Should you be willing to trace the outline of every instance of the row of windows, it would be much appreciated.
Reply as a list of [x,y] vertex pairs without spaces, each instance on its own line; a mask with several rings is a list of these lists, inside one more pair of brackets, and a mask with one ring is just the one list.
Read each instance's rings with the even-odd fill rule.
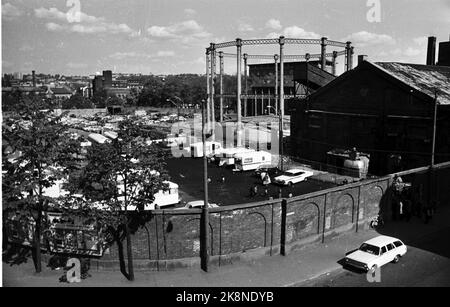
[[396,241],[393,243],[391,243],[387,245],[382,247],[381,250],[381,254],[385,254],[384,253],[393,249],[399,247],[403,245],[400,241]]

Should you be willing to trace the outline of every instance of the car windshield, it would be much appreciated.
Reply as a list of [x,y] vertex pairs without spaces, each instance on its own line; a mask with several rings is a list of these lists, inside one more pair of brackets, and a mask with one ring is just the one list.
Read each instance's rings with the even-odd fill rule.
[[366,252],[375,255],[379,255],[379,247],[374,246],[369,244],[363,243],[359,249],[360,250],[364,252]]
[[303,172],[285,172],[285,174],[283,175],[290,176],[297,176],[303,174]]

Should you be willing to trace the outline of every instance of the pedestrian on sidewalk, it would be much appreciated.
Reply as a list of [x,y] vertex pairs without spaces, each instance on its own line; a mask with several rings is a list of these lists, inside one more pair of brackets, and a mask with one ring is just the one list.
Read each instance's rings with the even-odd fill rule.
[[430,205],[429,205],[424,208],[425,210],[424,215],[425,213],[425,224],[428,224],[429,222],[432,218],[432,209]]
[[401,201],[399,203],[399,209],[398,207],[399,213],[399,220],[403,220],[404,216],[405,218],[404,211],[404,203],[405,202]]

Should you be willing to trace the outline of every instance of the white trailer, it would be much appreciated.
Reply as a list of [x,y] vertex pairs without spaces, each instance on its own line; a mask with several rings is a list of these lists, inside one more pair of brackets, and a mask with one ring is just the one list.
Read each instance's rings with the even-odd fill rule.
[[96,133],[92,133],[88,135],[88,139],[93,142],[96,143],[100,144],[104,144],[106,142],[111,142],[111,140],[104,136],[100,134]]
[[112,139],[112,140],[117,138],[118,137],[118,133],[113,131],[104,131],[103,135],[110,139]]
[[[176,183],[169,181],[164,181],[168,186],[168,190],[159,190],[154,196],[154,201],[151,203],[146,203],[144,206],[144,210],[155,210],[155,205],[161,208],[174,205],[180,203],[179,191],[179,187]],[[124,188],[123,184],[118,184],[119,193],[123,193]],[[136,210],[136,206],[129,205],[126,210],[132,211]],[[117,198],[122,201],[125,199],[121,196]]]
[[[183,155],[185,156],[196,157],[203,157],[203,143],[201,142],[190,143],[190,147],[186,147],[185,146]],[[207,141],[206,143],[205,141],[206,149],[206,155],[215,155],[219,153],[223,150],[221,143],[212,141]]]
[[263,151],[256,151],[252,152],[239,153],[235,155],[235,171],[245,171],[258,169],[257,168],[262,165],[266,165],[271,163],[272,156],[269,152]]
[[235,156],[238,154],[255,152],[255,150],[246,148],[244,147],[233,147],[231,148],[226,148],[222,150],[222,151],[218,157],[220,157],[219,164],[219,166],[235,165]]

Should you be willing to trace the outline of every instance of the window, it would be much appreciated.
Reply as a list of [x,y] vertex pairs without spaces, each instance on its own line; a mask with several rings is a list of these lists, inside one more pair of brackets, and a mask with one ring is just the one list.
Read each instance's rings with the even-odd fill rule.
[[368,243],[363,243],[360,248],[361,251],[369,253],[374,255],[378,255],[379,253],[379,248],[375,246],[367,244]]
[[254,162],[253,161],[253,159],[251,158],[245,158],[244,161],[245,164],[250,163]]
[[400,241],[395,241],[397,242],[394,242],[395,247],[399,247],[403,245],[404,244]]
[[388,251],[389,251],[395,248],[393,244],[388,244],[387,247]]
[[385,253],[387,251],[386,246],[383,246],[381,249],[381,255]]

